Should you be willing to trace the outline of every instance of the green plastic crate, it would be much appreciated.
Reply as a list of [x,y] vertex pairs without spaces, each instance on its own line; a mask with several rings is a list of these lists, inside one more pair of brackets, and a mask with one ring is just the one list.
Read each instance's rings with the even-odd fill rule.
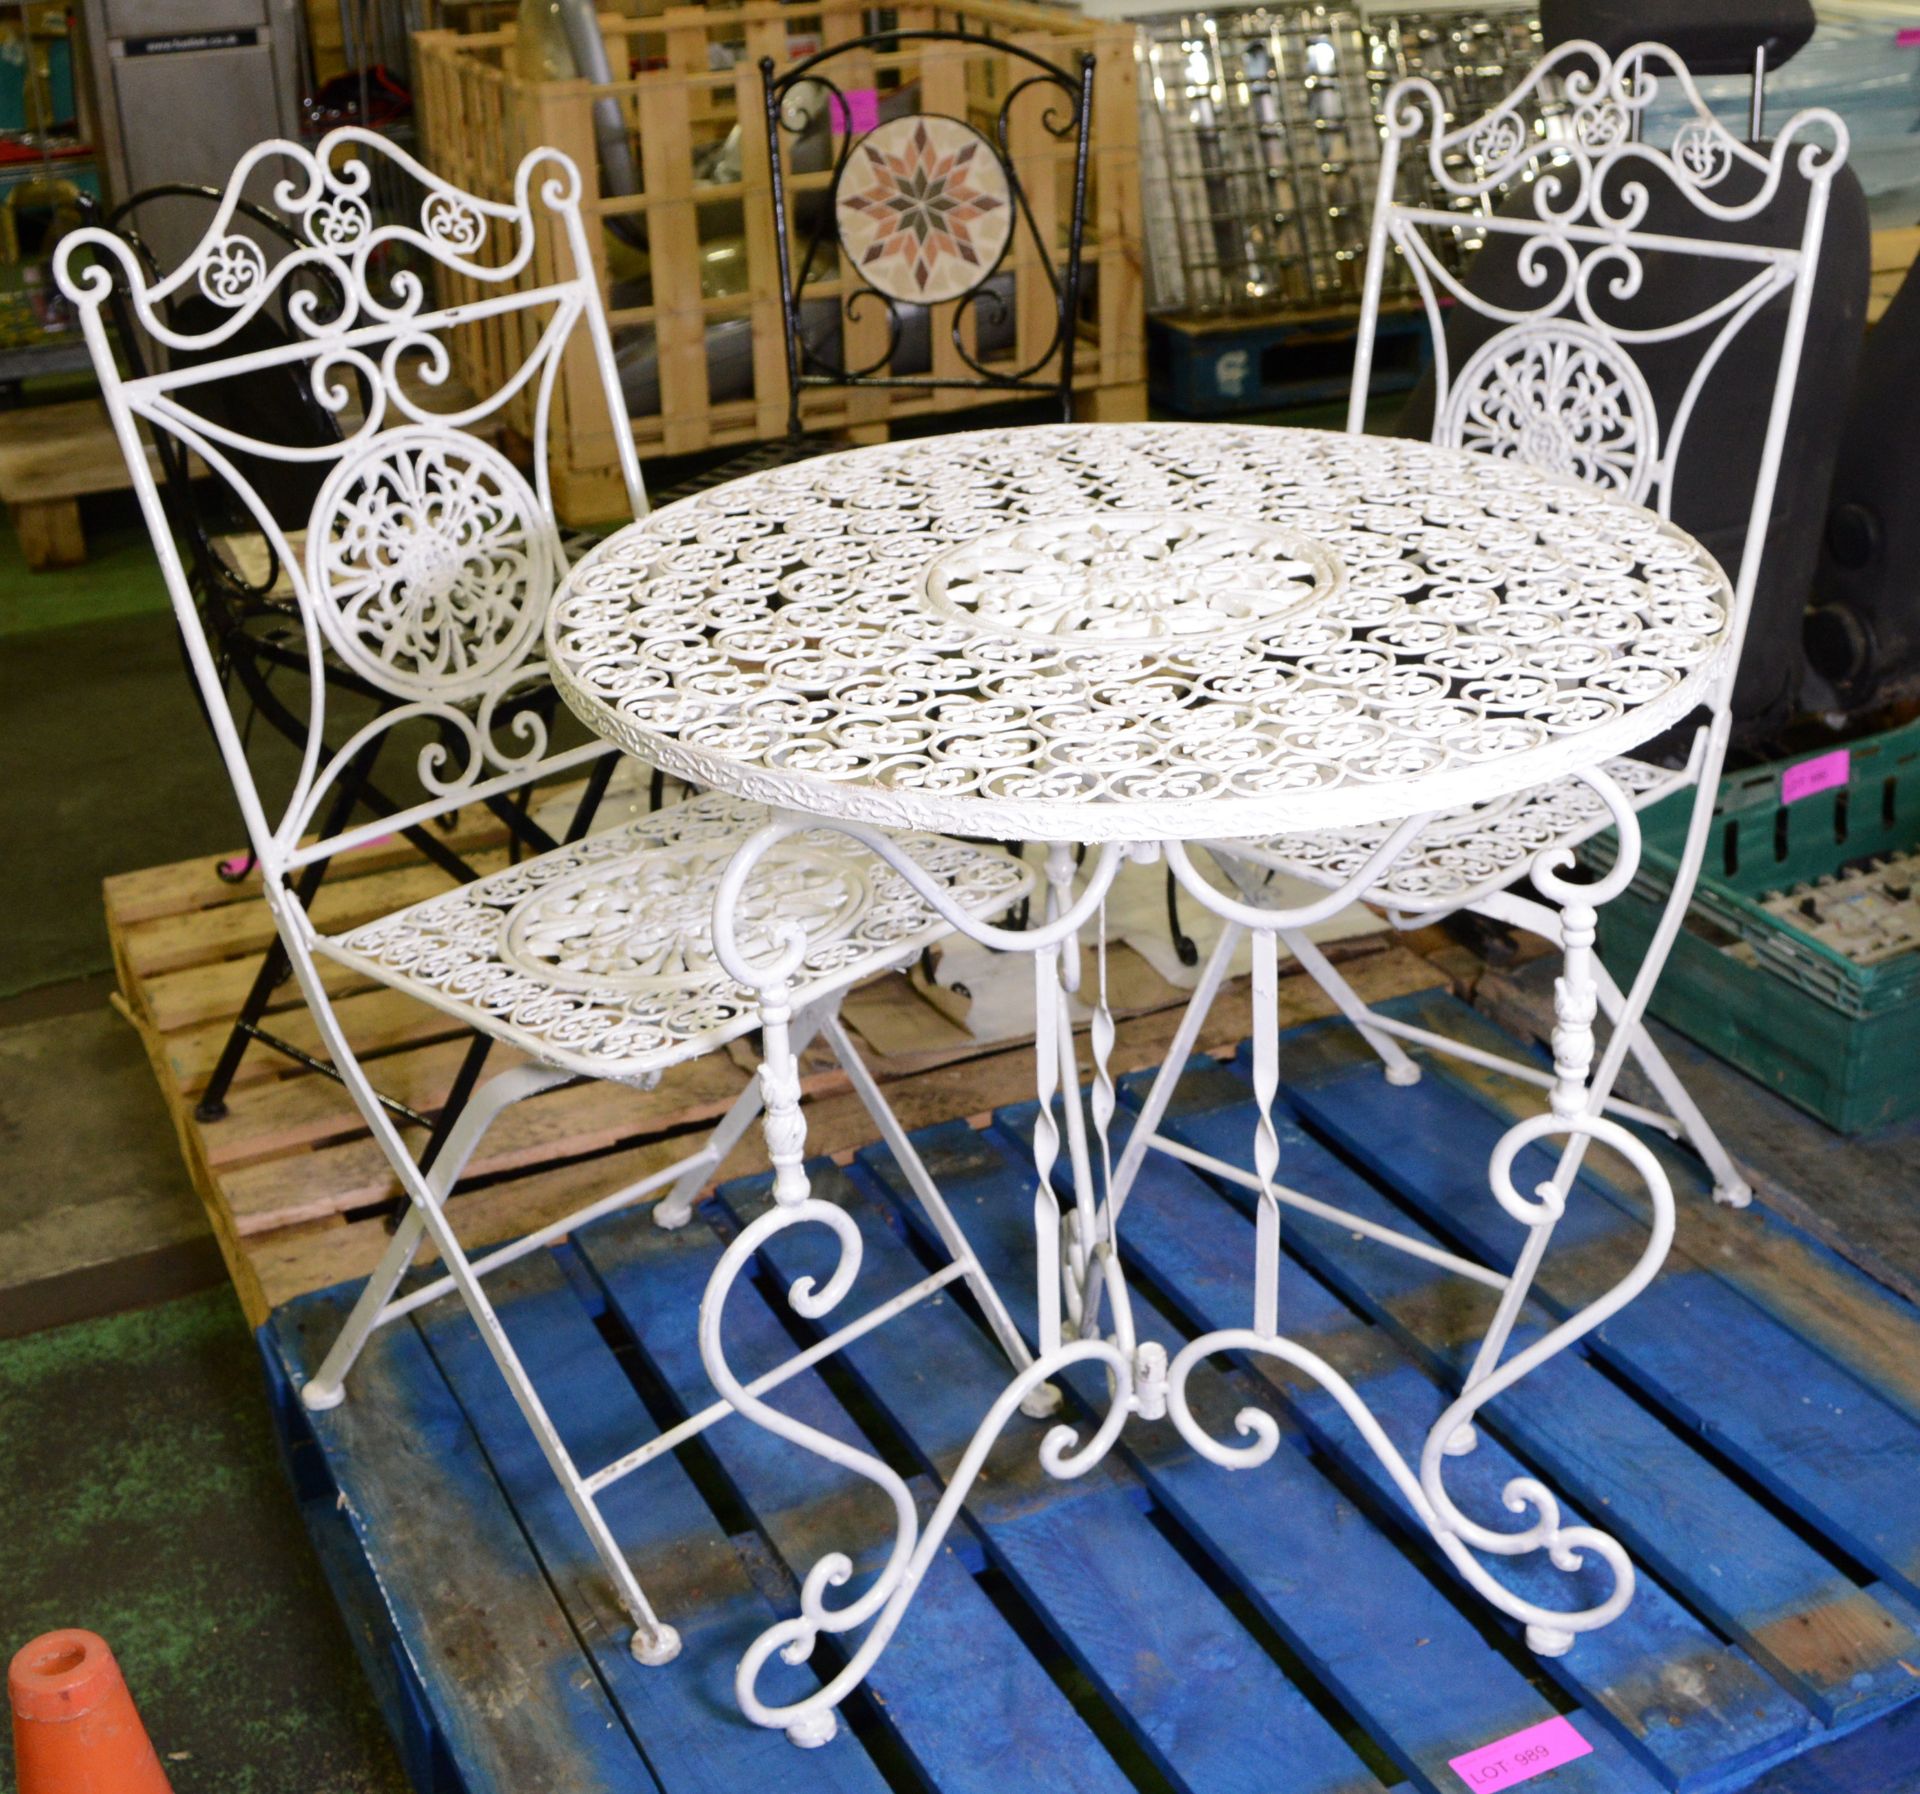
[[[1705,862],[1690,912],[1650,1004],[1654,1015],[1841,1132],[1858,1133],[1920,1113],[1920,952],[1865,968],[1760,906],[1761,895],[1819,879],[1851,863],[1920,846],[1920,722],[1852,745],[1846,782],[1787,803],[1782,792],[1794,768],[1827,758],[1819,753],[1755,768],[1722,779]],[[1644,811],[1642,866],[1627,893],[1601,908],[1600,948],[1623,985],[1638,967],[1672,887],[1694,796],[1689,789]],[[1599,865],[1612,861],[1612,832],[1591,844],[1590,857]]]

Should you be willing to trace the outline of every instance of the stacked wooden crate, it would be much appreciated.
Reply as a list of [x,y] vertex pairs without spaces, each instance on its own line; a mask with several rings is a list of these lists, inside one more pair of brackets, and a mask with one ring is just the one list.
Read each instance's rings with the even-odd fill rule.
[[[684,454],[781,435],[788,417],[778,270],[759,60],[770,55],[782,67],[810,51],[864,35],[873,15],[855,0],[830,0],[803,9],[760,0],[734,8],[677,7],[650,18],[601,15],[612,69],[635,71],[609,84],[524,79],[516,70],[514,29],[416,36],[415,72],[427,160],[446,178],[482,195],[507,197],[520,157],[542,144],[565,150],[585,172],[596,170],[593,104],[615,98],[638,147],[639,192],[614,196],[589,172],[584,208],[615,337],[630,345],[650,334],[658,375],[658,409],[631,419],[642,457]],[[888,16],[901,28],[988,34],[1070,68],[1084,52],[1096,58],[1086,258],[1088,304],[1078,356],[1079,414],[1086,419],[1140,418],[1145,405],[1137,118],[1133,29],[1018,0],[971,0],[964,12],[938,5],[905,7]],[[1006,53],[953,43],[921,43],[861,57],[843,85],[884,91],[918,82],[920,108],[989,125],[1018,79]],[[564,375],[556,497],[571,521],[616,515],[624,504],[607,415],[583,341]],[[996,400],[992,392],[875,387],[810,392],[802,413],[808,429],[845,429],[878,440],[897,422]],[[1047,130],[1044,101],[1013,107],[1008,147],[1045,235],[1064,228],[1075,144]],[[482,392],[525,356],[508,320],[488,320],[461,333],[462,374]],[[751,396],[716,397],[709,378],[709,335],[720,323],[751,320]],[[1028,233],[1018,232],[1008,262],[1022,342],[1047,319],[1046,277]],[[850,366],[873,360],[886,346],[881,306],[841,307]],[[943,314],[931,330],[935,373],[962,371]],[[845,300],[856,285],[840,276],[808,284],[809,299]],[[790,174],[794,200],[828,184],[828,172]],[[715,256],[737,258],[732,279],[714,280]],[[641,240],[646,251],[622,279],[621,259]]]

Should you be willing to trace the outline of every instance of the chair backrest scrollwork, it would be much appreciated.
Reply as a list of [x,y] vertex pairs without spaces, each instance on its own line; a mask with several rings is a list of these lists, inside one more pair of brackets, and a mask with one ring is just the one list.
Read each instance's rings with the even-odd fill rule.
[[[1069,422],[1082,282],[1094,58],[1088,53],[1069,71],[1017,45],[958,30],[898,30],[839,43],[777,73],[772,57],[761,61],[789,391],[789,429],[799,434],[801,394],[808,387],[946,387],[1054,394]],[[1005,88],[991,119],[954,116],[914,105],[932,71],[971,62]],[[847,86],[849,69],[872,81],[878,67],[901,84],[885,89]],[[1062,208],[1054,183],[1070,146],[1070,191]],[[862,324],[877,306],[879,328]]]
[[[602,742],[560,748],[550,736],[551,706],[526,701],[547,684],[541,638],[547,606],[568,565],[555,518],[549,454],[562,361],[584,351],[596,359],[628,496],[637,515],[646,504],[579,207],[580,174],[564,154],[537,149],[519,167],[511,201],[488,201],[449,185],[382,137],[346,126],[311,146],[265,141],[245,155],[197,244],[164,274],[122,236],[96,227],[64,238],[56,270],[78,311],[250,836],[269,882],[360,841],[507,792],[607,752]],[[285,571],[303,627],[309,696],[302,760],[290,801],[272,816],[253,777],[141,440],[144,429],[215,479]],[[403,728],[418,735],[417,802],[324,840],[305,842],[341,774]],[[249,377],[295,385],[340,427],[317,432],[308,420],[278,439],[203,395]],[[527,353],[471,395],[452,382],[456,332],[513,313]],[[257,469],[298,467],[316,490],[301,532],[261,496]],[[337,741],[329,737],[329,673],[342,671],[374,700],[374,715]],[[269,182],[278,234],[250,227],[245,193]],[[418,201],[400,222],[376,215],[376,172],[381,193],[402,187]],[[530,472],[487,437],[508,424],[531,445]],[[107,327],[110,318],[144,338],[123,374]],[[456,279],[475,297],[435,304],[439,280]]]
[[[1522,459],[1671,513],[1676,479],[1704,393],[1744,336],[1778,342],[1753,408],[1759,467],[1736,580],[1743,632],[1792,406],[1831,184],[1848,154],[1845,124],[1824,108],[1797,113],[1768,145],[1740,142],[1706,105],[1685,65],[1666,47],[1639,43],[1612,59],[1594,43],[1576,40],[1551,51],[1501,105],[1480,119],[1451,124],[1434,85],[1416,77],[1392,88],[1348,427],[1363,428],[1384,271],[1391,256],[1404,258],[1433,341],[1432,435],[1439,443]],[[1427,177],[1449,199],[1483,207],[1470,221],[1500,265],[1496,279],[1459,273],[1442,245],[1463,227],[1460,211],[1397,198],[1400,163],[1424,140]]]

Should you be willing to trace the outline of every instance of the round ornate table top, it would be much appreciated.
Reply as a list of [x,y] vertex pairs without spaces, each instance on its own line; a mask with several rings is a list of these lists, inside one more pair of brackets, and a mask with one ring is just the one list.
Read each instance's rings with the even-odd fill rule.
[[1731,588],[1703,547],[1644,508],[1513,462],[1409,441],[1280,428],[1150,424],[1057,426],[956,435],[852,451],[752,475],[673,504],[618,532],[581,561],[556,595],[546,627],[554,682],[591,728],[640,757],[694,782],[804,813],[989,838],[1075,841],[1241,838],[1402,818],[1498,797],[1598,763],[1657,735],[1700,701],[1730,648]]

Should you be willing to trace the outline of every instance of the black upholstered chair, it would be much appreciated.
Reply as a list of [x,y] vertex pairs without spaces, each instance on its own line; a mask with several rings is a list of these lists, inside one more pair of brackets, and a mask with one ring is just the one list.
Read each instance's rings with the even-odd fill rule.
[[[1805,663],[1801,618],[1813,583],[1826,517],[1826,500],[1862,338],[1869,269],[1870,225],[1864,191],[1850,166],[1834,178],[1783,465],[1791,474],[1779,481],[1734,699],[1736,735],[1750,742],[1764,740],[1796,713]],[[1671,516],[1737,573],[1788,305],[1782,296],[1738,334],[1706,382],[1687,430],[1688,452],[1675,480]],[[1542,0],[1541,23],[1548,46],[1586,38],[1614,57],[1644,41],[1668,43],[1697,75],[1747,74],[1756,84],[1750,125],[1764,126],[1764,78],[1805,44],[1815,27],[1810,0]],[[1696,312],[1741,278],[1734,267],[1698,256],[1649,253],[1640,290],[1609,308],[1609,320],[1636,330]],[[1790,169],[1786,191],[1757,218],[1719,225],[1671,190],[1649,189],[1646,229],[1701,239],[1766,237],[1789,249],[1797,242],[1805,214],[1807,182]],[[1519,261],[1525,238],[1491,235],[1465,276],[1471,291],[1527,309],[1533,301]],[[1646,345],[1636,357],[1662,416],[1676,405],[1699,359],[1697,341]],[[1461,305],[1446,331],[1449,357],[1458,368],[1499,328],[1497,322]],[[1432,426],[1431,380],[1415,390],[1400,429],[1424,438]],[[1521,215],[1533,199],[1522,189],[1501,210]],[[1729,203],[1748,196],[1728,185]]]
[[1887,310],[1869,333],[1861,356],[1831,487],[1829,510],[1815,586],[1815,605],[1806,618],[1806,647],[1813,670],[1827,681],[1840,708],[1857,713],[1920,691],[1920,274],[1910,271]]

